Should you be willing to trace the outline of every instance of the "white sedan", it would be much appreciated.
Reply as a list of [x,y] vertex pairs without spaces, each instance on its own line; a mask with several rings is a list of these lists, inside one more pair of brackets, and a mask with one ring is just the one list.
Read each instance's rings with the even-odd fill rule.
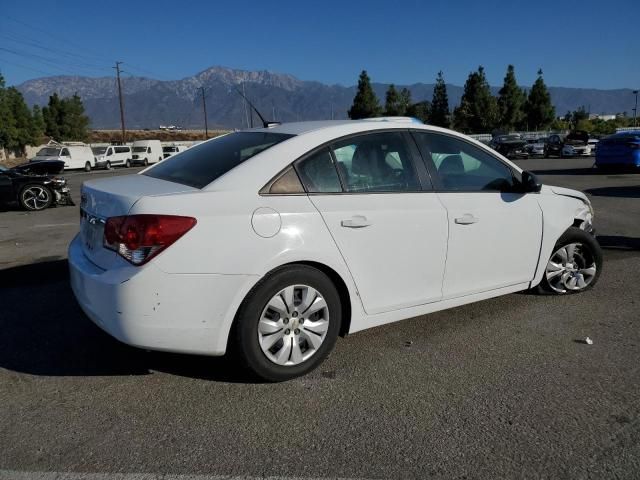
[[320,364],[332,350],[338,336],[416,316],[535,287],[554,295],[583,292],[595,284],[602,269],[602,251],[591,233],[593,210],[584,193],[540,184],[533,174],[525,172],[488,147],[454,131],[414,123],[398,117],[381,120],[302,122],[231,133],[203,143],[134,175],[87,181],[81,191],[81,231],[68,248],[72,288],[84,312],[104,330],[124,343],[148,349],[223,356],[229,349],[257,376],[275,382],[305,374]]

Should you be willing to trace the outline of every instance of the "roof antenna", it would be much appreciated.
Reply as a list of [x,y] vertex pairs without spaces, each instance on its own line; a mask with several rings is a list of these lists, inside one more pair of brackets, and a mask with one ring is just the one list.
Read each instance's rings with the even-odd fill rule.
[[256,113],[262,122],[264,128],[267,128],[282,124],[280,123],[282,122],[268,121],[264,119],[264,118],[258,110],[244,94],[236,87],[235,88],[236,92],[243,98]]

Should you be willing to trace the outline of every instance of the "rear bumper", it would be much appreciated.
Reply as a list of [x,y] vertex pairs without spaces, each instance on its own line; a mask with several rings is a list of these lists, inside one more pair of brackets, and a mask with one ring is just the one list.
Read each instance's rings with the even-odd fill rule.
[[150,264],[142,267],[126,266],[105,271],[90,262],[84,254],[79,235],[69,245],[69,260],[71,287],[81,308],[93,322],[106,332],[126,344],[147,349],[210,355],[224,355],[230,322],[235,313],[231,307],[240,292],[247,283],[252,281],[252,276],[244,275],[192,274],[169,274]]

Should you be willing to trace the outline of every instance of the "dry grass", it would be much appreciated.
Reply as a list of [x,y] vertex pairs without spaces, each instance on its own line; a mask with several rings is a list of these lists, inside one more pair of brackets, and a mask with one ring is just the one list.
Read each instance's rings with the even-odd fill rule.
[[[164,142],[177,141],[196,141],[205,139],[205,134],[204,130],[191,130],[175,131],[153,130],[127,130],[126,137],[128,142],[136,140],[146,140],[157,139]],[[121,130],[95,130],[90,133],[89,143],[104,143],[117,142],[121,140]],[[216,130],[208,132],[208,139],[228,132],[223,130]]]

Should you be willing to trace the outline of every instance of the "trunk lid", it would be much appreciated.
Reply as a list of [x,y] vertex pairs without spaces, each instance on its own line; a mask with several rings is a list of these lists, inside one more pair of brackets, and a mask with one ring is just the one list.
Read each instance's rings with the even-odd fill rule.
[[120,260],[116,253],[103,247],[103,237],[106,220],[110,217],[127,215],[133,205],[142,197],[166,195],[197,191],[195,188],[142,175],[128,175],[84,182],[81,191],[81,204],[80,235],[85,256],[100,268],[107,269],[117,264]]

